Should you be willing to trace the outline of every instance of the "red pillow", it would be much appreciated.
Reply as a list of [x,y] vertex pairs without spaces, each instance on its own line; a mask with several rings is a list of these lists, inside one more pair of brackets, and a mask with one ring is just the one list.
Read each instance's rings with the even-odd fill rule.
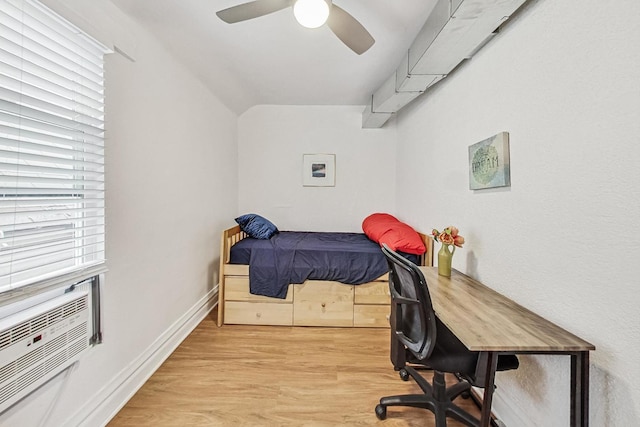
[[411,254],[420,255],[426,252],[426,248],[418,233],[410,226],[400,221],[391,215],[384,213],[376,213],[367,217],[363,222],[362,227],[364,232],[368,238],[380,244],[385,244],[391,249],[395,251],[400,251]]
[[390,230],[400,221],[391,215],[384,213],[374,213],[364,219],[362,226],[364,233],[372,240],[376,242],[387,232]]

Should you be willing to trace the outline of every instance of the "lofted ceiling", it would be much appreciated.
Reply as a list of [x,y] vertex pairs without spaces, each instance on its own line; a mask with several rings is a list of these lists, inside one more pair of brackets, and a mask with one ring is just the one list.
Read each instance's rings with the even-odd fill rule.
[[264,104],[281,105],[365,105],[370,102],[372,93],[394,72],[427,19],[437,0],[335,0],[335,4],[348,12],[364,25],[375,39],[375,44],[365,53],[358,55],[345,46],[325,25],[316,29],[307,29],[298,24],[289,8],[258,18],[229,25],[216,17],[216,11],[243,3],[249,0],[110,0],[117,6],[148,30],[178,59],[182,62],[232,110],[240,114],[255,105]]

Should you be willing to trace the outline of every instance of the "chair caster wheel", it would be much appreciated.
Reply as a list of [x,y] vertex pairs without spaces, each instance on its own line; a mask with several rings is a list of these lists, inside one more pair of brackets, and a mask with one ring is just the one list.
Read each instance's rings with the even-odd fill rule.
[[460,394],[460,396],[461,398],[465,399],[469,399],[471,396],[470,392],[468,391],[466,391]]
[[386,407],[380,404],[378,404],[377,406],[376,404],[375,411],[376,415],[379,420],[385,420],[387,415]]
[[400,378],[404,381],[408,381],[410,377],[410,376],[406,369],[405,370],[404,368],[400,370],[399,373]]

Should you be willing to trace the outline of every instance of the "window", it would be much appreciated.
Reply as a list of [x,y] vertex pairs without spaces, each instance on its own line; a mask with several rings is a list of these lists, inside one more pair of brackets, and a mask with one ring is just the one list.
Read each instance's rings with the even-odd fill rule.
[[37,2],[30,0],[1,0],[0,5],[0,292],[72,277],[77,280],[99,273],[104,267],[105,224],[104,219],[104,106],[103,57],[107,49]]

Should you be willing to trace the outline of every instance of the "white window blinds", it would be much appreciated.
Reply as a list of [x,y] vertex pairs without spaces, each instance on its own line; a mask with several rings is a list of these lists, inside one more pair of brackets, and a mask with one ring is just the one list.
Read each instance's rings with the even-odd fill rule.
[[78,277],[78,272],[88,271],[104,263],[104,104],[103,59],[106,49],[36,1],[26,0],[0,0],[0,293],[66,275]]

